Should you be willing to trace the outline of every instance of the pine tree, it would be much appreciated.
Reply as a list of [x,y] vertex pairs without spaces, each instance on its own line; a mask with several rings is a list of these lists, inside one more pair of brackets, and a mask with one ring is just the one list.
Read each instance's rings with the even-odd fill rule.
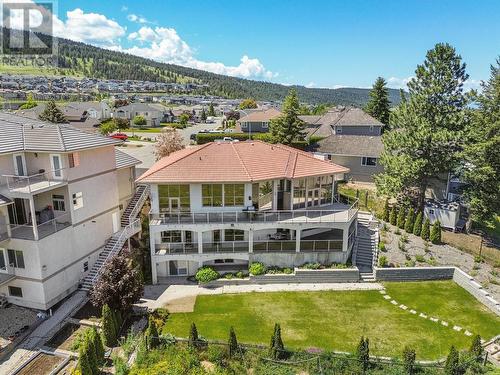
[[483,349],[480,335],[475,335],[472,342],[469,352],[475,357],[478,363],[482,360],[483,353]]
[[412,207],[410,207],[408,211],[405,223],[404,230],[409,234],[411,234],[413,232],[414,222],[414,211]]
[[387,197],[384,204],[383,216],[383,220],[386,222],[389,222],[390,215],[389,200]]
[[101,337],[95,327],[92,327],[89,331],[89,339],[93,344],[96,359],[98,364],[103,364],[105,352]]
[[391,225],[396,225],[397,221],[397,209],[396,205],[393,205],[391,210],[389,220]]
[[233,327],[230,327],[228,343],[229,353],[229,357],[231,358],[235,356],[237,354],[238,350],[238,344],[235,332]]
[[274,331],[271,340],[270,350],[270,354],[271,358],[275,359],[279,359],[283,357],[284,351],[284,345],[281,336],[281,329],[279,324],[275,323]]
[[422,224],[423,216],[422,211],[419,211],[416,217],[413,228],[413,234],[417,236],[420,236],[422,228]]
[[429,238],[433,244],[437,244],[441,243],[441,228],[440,221],[438,220],[436,220],[433,224],[431,229]]
[[43,112],[41,112],[39,116],[40,120],[46,121],[54,123],[66,123],[67,121],[64,115],[60,109],[58,108],[53,100],[50,100],[47,104]]
[[446,360],[445,365],[444,371],[446,375],[460,375],[459,354],[455,347],[451,346],[449,354]]
[[408,375],[413,375],[415,367],[416,354],[415,350],[406,346],[403,351],[403,360],[405,372]]
[[404,207],[401,207],[399,210],[397,220],[397,225],[400,229],[404,229],[405,225],[405,221],[406,211]]
[[191,324],[188,342],[188,346],[195,348],[198,346],[198,340],[199,340],[197,328],[194,322]]
[[359,343],[358,344],[356,352],[356,356],[363,370],[363,373],[365,373],[369,366],[369,341],[367,337],[366,339],[362,336]]
[[380,159],[385,171],[376,176],[376,183],[380,193],[392,196],[414,190],[418,192],[418,208],[423,210],[425,199],[425,192],[430,182],[441,175],[455,169],[461,161],[460,151],[464,142],[464,130],[469,124],[468,95],[464,92],[463,84],[468,78],[465,69],[465,65],[453,47],[447,44],[437,44],[432,50],[428,51],[423,65],[418,65],[413,79],[408,83],[409,97],[407,101],[401,103],[391,114],[391,131],[385,132],[383,138],[384,149]]
[[492,220],[500,211],[500,93],[500,57],[495,66],[491,66],[491,72],[490,79],[483,83],[481,92],[478,98],[478,108],[473,113],[472,125],[469,131],[469,136],[464,148],[464,163],[475,167],[465,169],[463,175],[466,186],[465,195],[471,207],[471,216],[475,221],[484,222]]
[[370,98],[365,108],[365,111],[385,125],[389,125],[390,106],[389,95],[385,79],[381,77],[378,77],[373,85],[373,87],[369,94]]
[[305,135],[305,123],[298,117],[300,112],[300,105],[296,90],[291,89],[284,101],[282,109],[282,115],[271,120],[270,125],[270,130],[272,137],[275,142],[290,145],[294,141],[299,140],[303,140]]
[[200,115],[200,119],[202,123],[205,123],[207,119],[207,115],[204,108],[203,108]]
[[213,103],[210,103],[209,106],[208,112],[208,116],[213,117],[217,116],[216,115]]
[[428,241],[430,236],[430,222],[428,218],[425,218],[425,219],[422,226],[421,233],[421,238],[425,240],[426,241]]
[[89,354],[85,345],[81,345],[79,349],[78,365],[78,369],[79,369],[81,375],[94,375],[94,369],[91,364],[89,360]]
[[102,322],[101,322],[103,342],[105,346],[111,347],[116,343],[117,337],[116,329],[116,325],[112,310],[110,308],[106,303],[102,309]]

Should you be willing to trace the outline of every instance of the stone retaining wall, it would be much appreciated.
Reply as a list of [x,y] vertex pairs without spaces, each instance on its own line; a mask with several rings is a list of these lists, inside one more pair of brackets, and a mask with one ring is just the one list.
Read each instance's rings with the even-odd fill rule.
[[378,281],[413,281],[436,280],[448,280],[453,278],[455,267],[415,267],[393,268],[379,268],[375,267],[374,270],[375,279]]
[[456,283],[473,295],[476,299],[482,303],[495,313],[500,316],[500,303],[493,298],[491,296],[485,289],[469,275],[463,271],[458,268],[455,268],[453,279]]

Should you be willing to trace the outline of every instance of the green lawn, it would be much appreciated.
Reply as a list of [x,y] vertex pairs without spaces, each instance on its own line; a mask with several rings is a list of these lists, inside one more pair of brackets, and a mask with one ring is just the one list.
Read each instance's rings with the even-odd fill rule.
[[[321,347],[329,350],[353,351],[360,337],[364,335],[370,338],[371,352],[378,355],[399,356],[404,346],[409,345],[417,349],[417,356],[422,359],[436,359],[445,356],[452,344],[465,349],[472,339],[452,329],[411,314],[396,307],[383,299],[378,291],[350,291],[342,292],[332,291],[328,292],[294,292],[229,294],[197,297],[194,313],[171,314],[164,328],[164,333],[168,332],[180,337],[188,337],[190,322],[195,322],[201,335],[210,339],[226,340],[230,326],[234,326],[240,342],[268,344],[275,321],[281,324],[285,345],[291,348]],[[432,314],[469,329],[488,338],[500,333],[500,318],[489,312],[472,297],[451,281],[447,282],[387,283],[388,293],[402,303],[427,313]]]
[[[342,195],[354,199],[357,197],[357,191],[358,193],[359,201],[358,206],[359,204],[360,209],[375,212],[378,216],[382,214],[384,205],[385,199],[377,195],[375,191],[367,189],[359,188],[355,188],[348,184],[344,183],[338,183],[338,192]],[[366,195],[368,192],[368,198]]]

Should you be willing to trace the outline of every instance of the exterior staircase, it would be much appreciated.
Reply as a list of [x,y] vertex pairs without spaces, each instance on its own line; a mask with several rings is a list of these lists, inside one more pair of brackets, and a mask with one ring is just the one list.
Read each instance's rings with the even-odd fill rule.
[[357,236],[355,246],[355,253],[353,257],[353,263],[357,266],[360,271],[360,275],[361,281],[367,282],[376,281],[373,272],[373,268],[377,262],[378,234],[378,226],[373,216],[368,213],[358,212],[358,221]]
[[107,242],[90,271],[83,280],[80,285],[80,289],[88,291],[93,287],[99,276],[101,269],[107,261],[120,252],[128,239],[141,231],[141,221],[137,217],[144,203],[149,195],[149,186],[143,185],[139,185],[136,189],[135,194],[129,202],[121,217],[121,229],[112,236]]

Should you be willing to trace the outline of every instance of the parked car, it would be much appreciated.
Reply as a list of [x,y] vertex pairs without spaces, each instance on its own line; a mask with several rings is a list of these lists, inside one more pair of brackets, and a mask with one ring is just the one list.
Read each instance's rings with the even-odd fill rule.
[[128,136],[124,133],[113,133],[115,134],[111,134],[110,137],[116,139],[123,140],[121,141],[126,141],[128,138]]

